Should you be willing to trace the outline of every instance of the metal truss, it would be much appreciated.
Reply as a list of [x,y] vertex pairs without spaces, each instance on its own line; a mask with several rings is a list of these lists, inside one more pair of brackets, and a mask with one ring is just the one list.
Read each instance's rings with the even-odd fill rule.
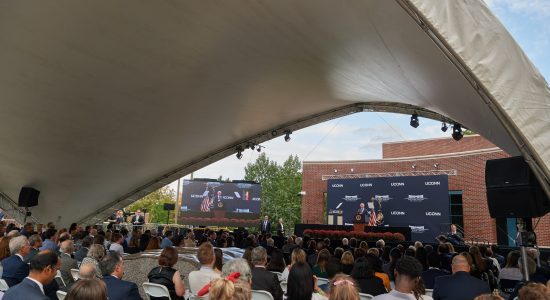
[[390,177],[413,176],[421,176],[440,175],[457,176],[457,169],[452,169],[450,170],[438,170],[416,171],[402,171],[394,172],[374,173],[340,174],[326,175],[322,175],[322,180],[325,181],[331,179],[352,179],[363,178],[386,177]]
[[20,224],[24,224],[26,220],[37,224],[39,223],[37,219],[32,216],[26,217],[26,213],[25,209],[20,207],[9,197],[5,193],[0,192],[0,208],[4,211],[6,219],[11,218]]

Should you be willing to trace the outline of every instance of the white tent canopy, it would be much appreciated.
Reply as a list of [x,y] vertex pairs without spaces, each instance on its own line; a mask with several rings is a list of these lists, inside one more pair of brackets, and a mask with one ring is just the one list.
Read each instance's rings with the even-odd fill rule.
[[422,116],[456,121],[484,136],[513,155],[524,154],[540,178],[549,178],[550,91],[546,82],[502,25],[482,1],[422,0],[398,1],[357,0],[343,1],[114,1],[6,1],[0,3],[0,191],[15,200],[22,186],[31,186],[41,191],[38,207],[33,209],[33,215],[42,222],[53,221],[65,225],[71,222],[95,222],[94,216],[103,216],[178,178],[230,154],[248,141],[259,143],[282,134],[287,129],[294,130],[349,113],[371,109],[409,113],[416,111]]

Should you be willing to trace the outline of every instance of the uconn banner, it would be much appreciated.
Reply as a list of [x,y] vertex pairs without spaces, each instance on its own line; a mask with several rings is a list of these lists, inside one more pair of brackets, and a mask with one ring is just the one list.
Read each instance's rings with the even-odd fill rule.
[[369,212],[375,211],[378,226],[402,226],[411,228],[412,240],[418,240],[424,242],[433,242],[435,237],[440,233],[441,225],[449,222],[448,178],[445,174],[435,176],[415,176],[355,179],[333,179],[327,181],[327,213],[332,214],[343,214],[344,224],[352,224],[354,215],[364,206],[367,220],[369,219]]

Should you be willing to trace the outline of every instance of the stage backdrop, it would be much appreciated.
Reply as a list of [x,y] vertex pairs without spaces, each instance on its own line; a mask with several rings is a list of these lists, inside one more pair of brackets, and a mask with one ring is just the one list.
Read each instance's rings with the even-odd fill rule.
[[372,202],[376,212],[381,211],[384,217],[381,226],[407,226],[411,228],[413,241],[418,240],[424,242],[433,242],[435,237],[442,231],[447,231],[449,220],[448,178],[445,174],[435,176],[415,176],[355,179],[333,179],[327,181],[327,211],[329,215],[343,214],[344,224],[353,224],[353,219],[359,208],[361,203],[365,203],[365,208],[369,207],[368,202]]
[[189,180],[184,180],[182,191],[182,204],[180,208],[180,220],[182,224],[198,225],[229,226],[258,226],[261,203],[261,185],[256,183],[244,182],[195,181]]

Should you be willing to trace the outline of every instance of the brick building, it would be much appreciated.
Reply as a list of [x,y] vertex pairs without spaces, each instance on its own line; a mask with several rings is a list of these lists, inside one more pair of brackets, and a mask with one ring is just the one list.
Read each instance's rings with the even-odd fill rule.
[[[490,218],[486,199],[485,178],[485,164],[486,160],[508,157],[509,155],[479,135],[466,136],[458,142],[450,138],[444,138],[388,143],[383,144],[383,158],[376,160],[352,161],[303,161],[302,190],[306,192],[302,200],[302,223],[326,224],[326,202],[327,180],[333,178],[353,178],[369,176],[387,177],[392,176],[437,175],[449,174],[449,205],[451,221],[464,227],[466,239],[477,239],[481,241],[497,242],[497,225],[505,230],[498,230],[502,233],[506,231],[506,227],[512,228],[515,220],[500,219],[496,220]],[[550,217],[544,216],[540,221],[535,230],[538,237],[539,245],[550,245]],[[500,243],[506,243],[506,237],[501,235]],[[509,235],[515,236],[515,232],[511,231]]]

